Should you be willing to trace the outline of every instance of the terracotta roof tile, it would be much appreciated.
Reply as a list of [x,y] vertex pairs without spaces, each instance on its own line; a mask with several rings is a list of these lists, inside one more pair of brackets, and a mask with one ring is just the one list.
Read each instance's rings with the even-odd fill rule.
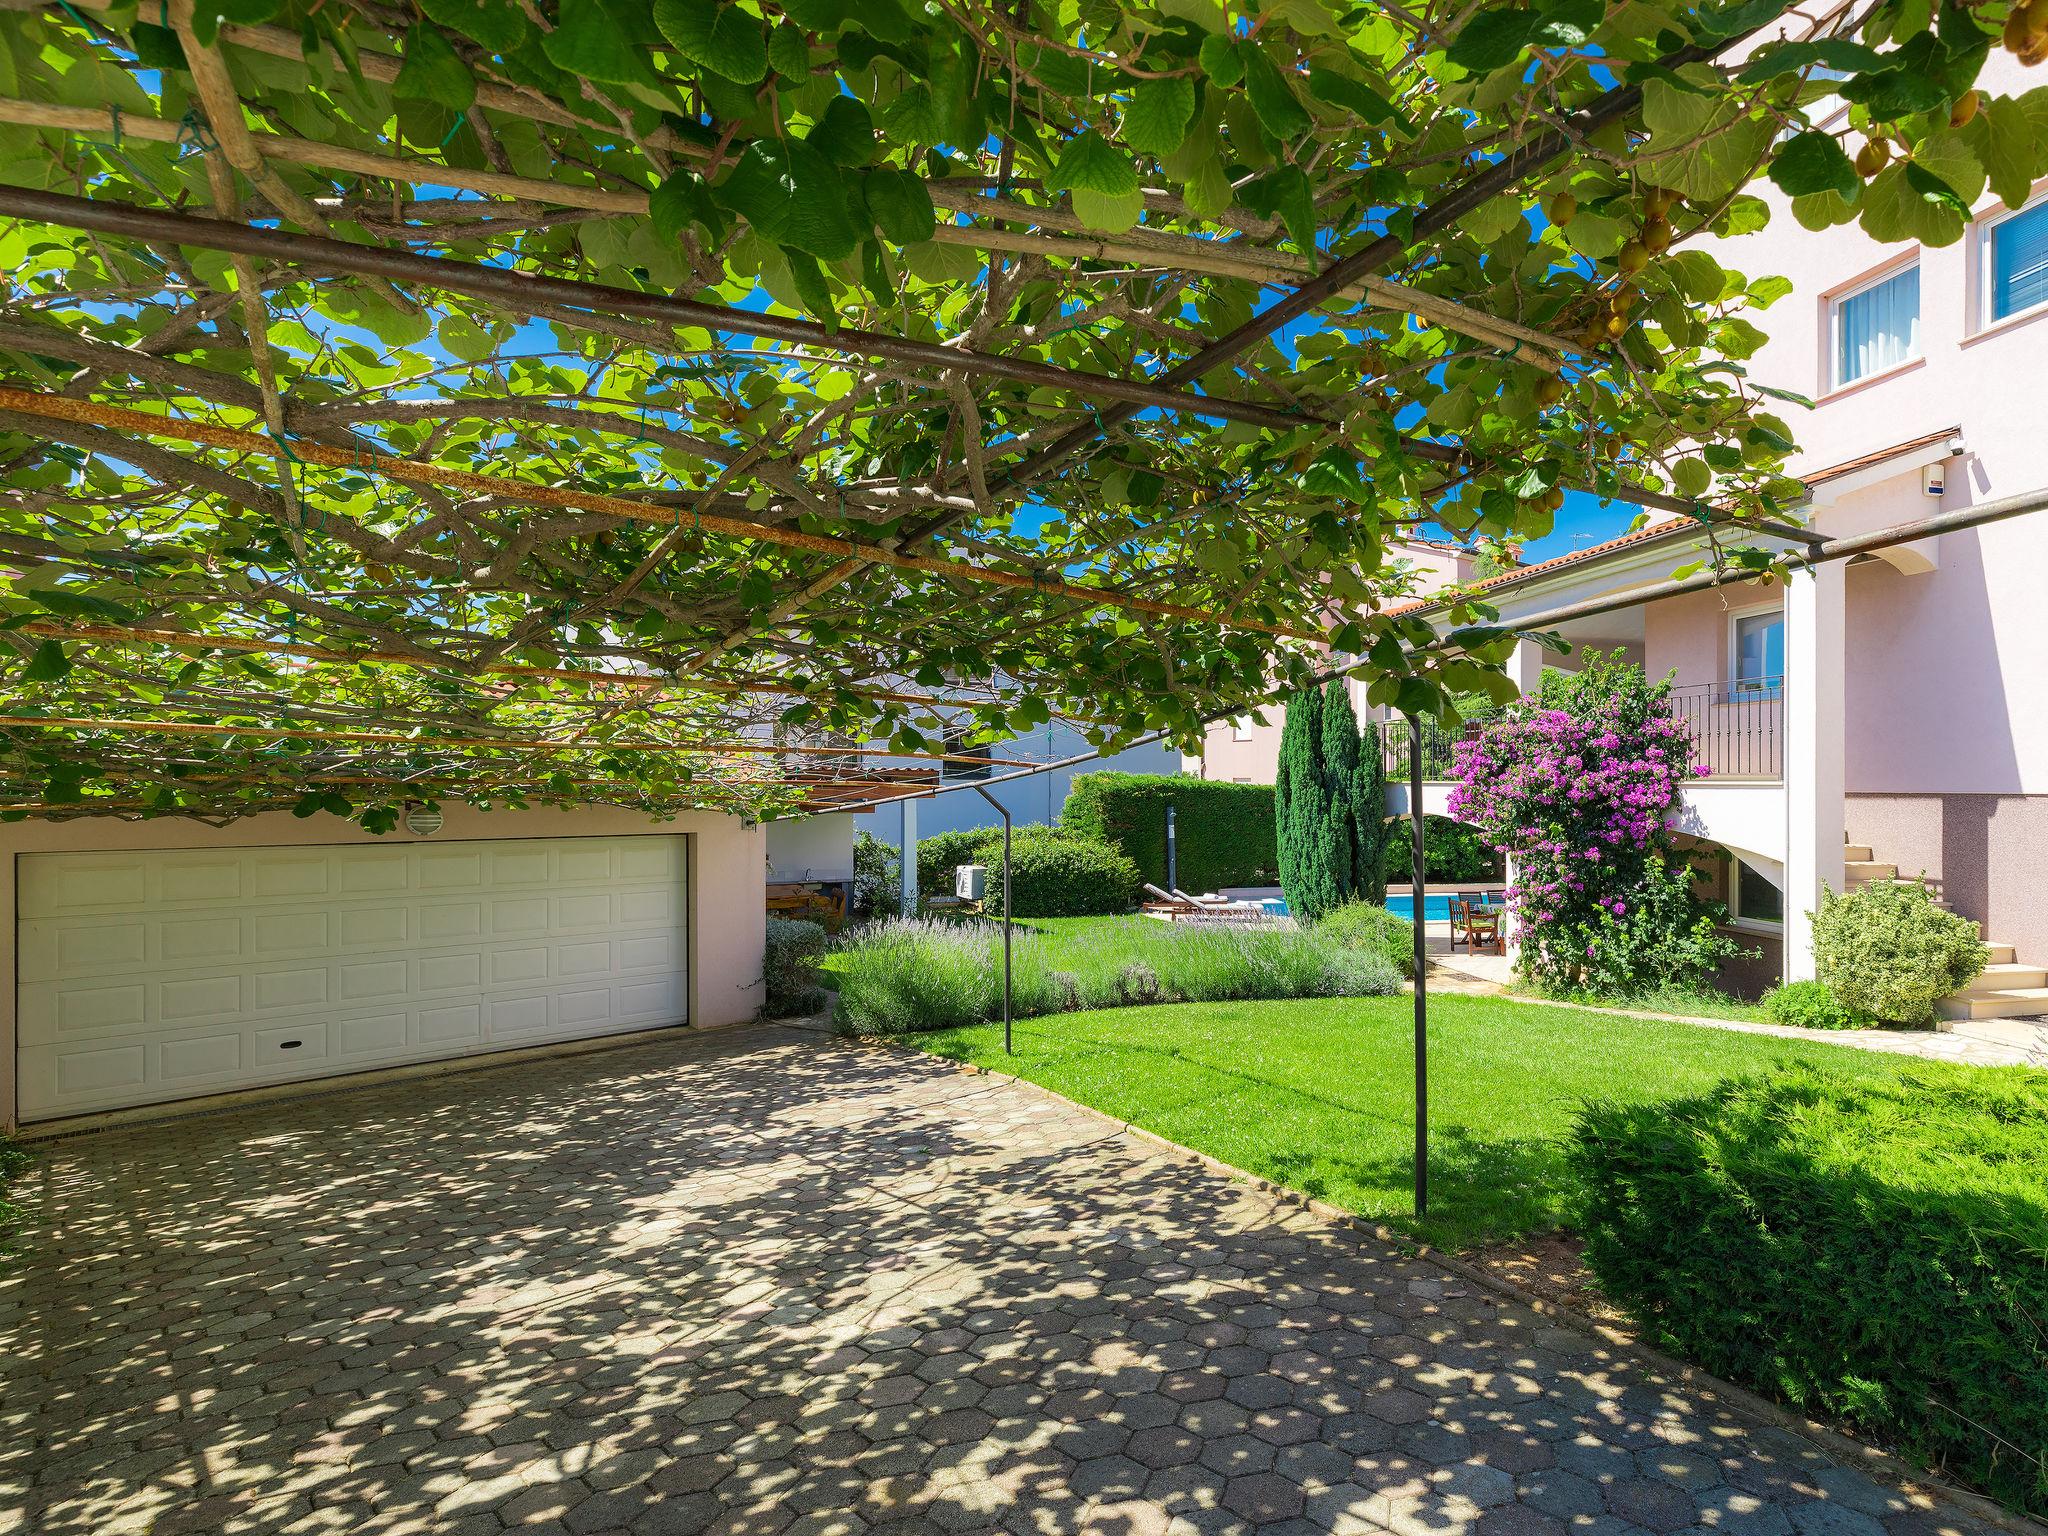
[[[1620,549],[1697,529],[1700,525],[1683,517],[1674,517],[1605,541],[1530,565],[1522,566],[1471,585],[1480,591],[1522,581],[1576,565]],[[1926,434],[1805,475],[1803,484],[1812,487],[1959,435],[1960,428],[1953,427]],[[1437,606],[1435,599],[1423,599],[1384,611],[1392,616]]]

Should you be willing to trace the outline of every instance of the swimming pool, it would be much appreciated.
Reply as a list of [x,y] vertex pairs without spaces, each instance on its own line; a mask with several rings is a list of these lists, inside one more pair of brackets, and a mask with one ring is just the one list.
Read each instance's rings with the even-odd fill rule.
[[[1448,921],[1451,896],[1447,893],[1427,894],[1425,901],[1425,921]],[[1386,908],[1397,915],[1413,921],[1413,894],[1390,894],[1384,899]],[[1284,899],[1268,898],[1259,903],[1270,916],[1286,916],[1290,911]],[[1498,907],[1502,905],[1501,895],[1498,891],[1485,893],[1485,899],[1491,906]],[[1476,893],[1467,900],[1478,900],[1480,896]]]
[[[1447,893],[1432,893],[1425,897],[1425,921],[1448,921],[1451,896]],[[1412,921],[1414,912],[1413,894],[1389,894],[1384,902],[1388,910]],[[1501,905],[1499,893],[1487,893],[1488,902],[1497,907]],[[1476,894],[1463,899],[1476,902],[1480,897]]]

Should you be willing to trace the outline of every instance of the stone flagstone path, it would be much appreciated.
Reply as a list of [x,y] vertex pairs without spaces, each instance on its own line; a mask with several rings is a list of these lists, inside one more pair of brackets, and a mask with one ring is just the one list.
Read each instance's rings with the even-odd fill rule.
[[712,1532],[760,1536],[997,1531],[1027,1536],[1387,1531],[1397,1536],[1986,1536],[1986,1526],[1904,1497],[1605,1348],[1411,1258],[1204,1173],[1029,1090],[915,1057],[765,1027],[346,1092],[50,1143],[25,1181],[32,1225],[0,1288],[0,1530],[44,1533]]

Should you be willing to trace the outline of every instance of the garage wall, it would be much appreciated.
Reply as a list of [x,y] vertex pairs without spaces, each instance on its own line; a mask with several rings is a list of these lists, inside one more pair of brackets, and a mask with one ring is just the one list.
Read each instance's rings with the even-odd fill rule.
[[765,829],[722,814],[690,813],[665,822],[611,806],[487,811],[447,802],[444,827],[427,840],[399,830],[380,838],[348,822],[324,815],[301,820],[283,812],[246,817],[220,829],[173,817],[150,821],[93,818],[61,823],[30,821],[0,826],[0,1123],[15,1124],[17,856],[26,853],[82,853],[152,849],[334,846],[487,839],[687,835],[691,861],[687,886],[689,1014],[692,1025],[709,1028],[754,1018],[763,1002],[762,969],[767,854]]

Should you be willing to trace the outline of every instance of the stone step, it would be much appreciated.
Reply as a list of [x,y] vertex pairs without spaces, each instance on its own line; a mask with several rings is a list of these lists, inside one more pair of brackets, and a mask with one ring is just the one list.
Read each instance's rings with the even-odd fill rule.
[[1844,858],[1846,862],[1857,863],[1873,861],[1874,855],[1870,845],[1846,844],[1844,848]]
[[1879,862],[1872,860],[1845,860],[1844,869],[1845,880],[1850,885],[1854,885],[1882,881],[1893,881],[1899,879],[1896,864]]
[[1937,1001],[1936,1011],[1939,1018],[1951,1021],[1976,1021],[2048,1015],[2048,986],[1948,997]]
[[2016,950],[2013,945],[1987,941],[1984,946],[1987,952],[1987,966],[2010,964],[2016,960]]
[[1951,1032],[1965,1038],[2021,1047],[2028,1050],[2048,1053],[2048,1025],[2015,1019],[1984,1019],[1962,1022],[1952,1028]]
[[2048,969],[2008,962],[1989,963],[1979,975],[1952,996],[1976,996],[2048,987]]

